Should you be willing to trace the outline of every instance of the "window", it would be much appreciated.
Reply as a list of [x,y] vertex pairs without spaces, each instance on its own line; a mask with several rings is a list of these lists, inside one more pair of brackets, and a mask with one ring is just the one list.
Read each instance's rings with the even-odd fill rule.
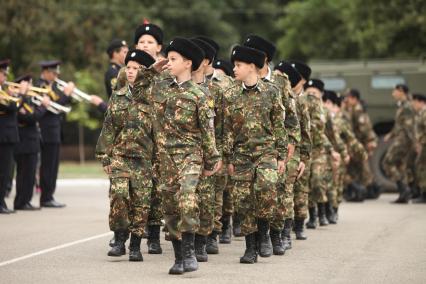
[[324,82],[325,88],[325,89],[330,90],[337,91],[341,91],[345,89],[346,87],[346,81],[342,78],[322,78],[320,79]]
[[405,84],[405,80],[403,77],[395,75],[378,75],[372,77],[371,84],[372,88],[377,89],[392,89],[398,84]]

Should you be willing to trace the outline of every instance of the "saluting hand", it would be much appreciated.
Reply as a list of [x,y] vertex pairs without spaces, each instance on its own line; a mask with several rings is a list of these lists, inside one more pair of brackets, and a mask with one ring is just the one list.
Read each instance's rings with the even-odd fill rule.
[[166,69],[166,66],[169,60],[164,58],[162,59],[161,59],[154,63],[152,66],[158,73],[160,73]]

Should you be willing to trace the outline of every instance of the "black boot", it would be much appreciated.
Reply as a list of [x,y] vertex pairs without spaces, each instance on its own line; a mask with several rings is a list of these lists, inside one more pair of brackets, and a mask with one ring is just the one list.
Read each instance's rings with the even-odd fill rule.
[[208,260],[208,256],[206,251],[206,247],[207,237],[197,234],[195,234],[195,252],[196,258],[198,262],[207,262]]
[[114,245],[113,245],[108,253],[108,256],[120,256],[125,255],[125,243],[128,238],[128,232],[126,231],[119,231],[115,232],[115,234],[116,236]]
[[291,219],[285,219],[284,224],[284,228],[282,232],[282,236],[283,244],[284,249],[287,250],[292,248],[291,233],[293,222],[293,220]]
[[322,226],[327,226],[329,224],[326,217],[326,203],[317,203],[318,209],[319,225]]
[[186,272],[190,272],[198,270],[198,263],[195,254],[194,242],[195,240],[195,234],[186,232],[182,234],[182,247],[183,263],[184,271]]
[[317,216],[318,218],[317,210],[316,206],[312,207],[309,207],[309,219],[307,223],[306,224],[306,228],[311,229],[316,229],[317,225]]
[[422,192],[424,193],[420,193],[419,195],[420,196],[415,199],[413,199],[413,203],[426,203],[426,192]]
[[224,244],[230,244],[231,242],[231,235],[230,216],[223,216],[221,221],[222,223],[222,231],[219,237],[219,243]]
[[258,222],[258,230],[257,234],[258,238],[258,245],[259,255],[262,257],[270,257],[272,254],[272,244],[270,244],[270,237],[268,233],[269,227],[269,222],[264,219],[259,219]]
[[399,192],[399,196],[397,200],[394,201],[394,203],[408,203],[410,199],[411,195],[411,193],[410,189],[407,184],[403,183],[402,181],[398,181],[397,183],[397,187]]
[[240,220],[238,214],[234,214],[232,218],[232,221],[233,233],[235,237],[242,237],[243,235],[241,231]]
[[362,184],[355,182],[353,184],[355,191],[355,199],[352,201],[359,202],[363,202],[365,199],[367,195],[367,191],[366,186],[365,188]]
[[325,202],[326,215],[327,221],[328,219],[329,224],[337,224],[337,222],[333,206],[332,206],[331,202],[327,202],[326,204]]
[[209,254],[218,254],[219,252],[217,238],[218,233],[217,231],[213,231],[207,238],[206,252]]
[[151,225],[153,226],[149,226],[149,232],[147,244],[148,246],[148,254],[162,254],[162,249],[160,243],[160,226],[158,225]]
[[179,275],[184,273],[183,259],[182,252],[182,241],[180,240],[172,240],[173,250],[174,248],[175,261],[174,265],[170,268],[169,273],[170,274]]
[[129,249],[129,261],[143,261],[142,252],[141,254],[140,247],[142,237],[136,236],[136,235],[132,233],[131,235]]
[[109,245],[111,247],[113,247],[115,243],[116,236],[116,232],[114,232],[114,235],[112,239],[110,240]]
[[256,235],[257,234],[253,233],[246,236],[245,235],[246,249],[243,256],[240,259],[240,263],[252,264],[257,262],[257,256],[256,239]]
[[302,218],[295,218],[294,223],[294,228],[296,236],[296,240],[306,240],[307,238],[307,237],[304,233],[304,219]]
[[339,218],[338,211],[338,207],[334,207],[333,209],[334,209],[335,216],[336,222],[337,222]]
[[280,231],[272,229],[270,231],[270,236],[273,249],[273,254],[276,255],[284,255],[285,251],[282,240],[280,235]]
[[366,198],[369,199],[376,199],[380,196],[381,192],[381,188],[380,187],[377,183],[373,181],[372,183],[367,186],[367,191]]

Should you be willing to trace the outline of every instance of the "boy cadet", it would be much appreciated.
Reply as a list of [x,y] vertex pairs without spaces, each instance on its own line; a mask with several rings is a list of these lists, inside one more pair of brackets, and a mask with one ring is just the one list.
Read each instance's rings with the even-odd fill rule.
[[226,91],[224,96],[226,100],[225,106],[224,157],[229,163],[228,167],[229,173],[234,182],[233,192],[234,196],[235,208],[241,218],[241,226],[242,232],[245,236],[246,246],[244,256],[240,258],[240,263],[253,263],[257,261],[258,252],[261,257],[269,257],[272,253],[269,243],[268,228],[276,201],[275,187],[278,179],[278,173],[282,174],[285,169],[285,160],[287,156],[287,144],[284,125],[285,113],[280,90],[276,87],[259,79],[259,70],[265,65],[265,54],[259,50],[244,46],[236,46],[232,51],[231,60],[235,65],[234,69],[235,77],[240,83],[234,85]]

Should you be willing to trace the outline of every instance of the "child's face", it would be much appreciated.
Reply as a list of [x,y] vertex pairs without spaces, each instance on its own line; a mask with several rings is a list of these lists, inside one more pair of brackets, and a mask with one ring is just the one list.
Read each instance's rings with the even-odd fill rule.
[[171,75],[175,76],[179,76],[180,75],[184,72],[188,70],[191,71],[192,62],[184,57],[178,53],[174,51],[170,51],[167,56],[168,62],[166,66]]
[[127,81],[131,84],[132,84],[135,82],[137,75],[139,68],[140,70],[141,65],[138,63],[134,61],[129,61],[126,66],[126,69],[125,69]]
[[142,50],[146,52],[152,56],[154,58],[156,58],[158,53],[161,51],[161,46],[152,35],[144,34],[139,39],[137,44],[136,45],[136,49]]
[[255,71],[255,69],[254,64],[250,64],[243,62],[239,61],[235,61],[235,65],[233,70],[235,75],[235,79],[241,81],[245,81],[251,72]]

